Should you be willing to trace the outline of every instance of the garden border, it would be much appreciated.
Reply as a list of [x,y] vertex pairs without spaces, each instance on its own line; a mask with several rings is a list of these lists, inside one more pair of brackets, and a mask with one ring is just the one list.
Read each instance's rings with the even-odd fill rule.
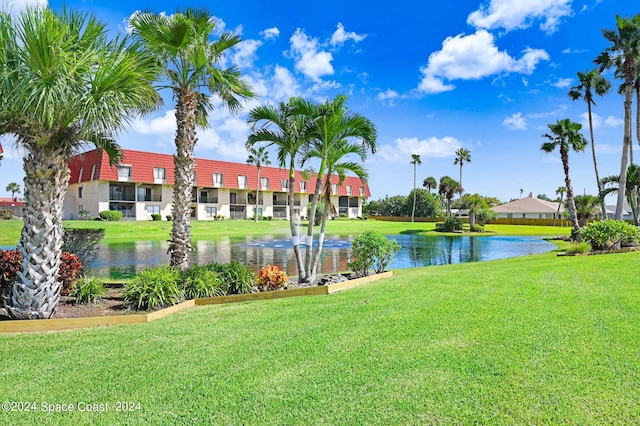
[[72,318],[59,318],[40,320],[14,320],[0,321],[0,333],[17,333],[55,331],[113,325],[148,323],[168,316],[188,308],[198,305],[204,305],[236,303],[258,300],[264,300],[311,295],[323,295],[332,294],[368,283],[392,276],[394,271],[386,272],[330,285],[246,294],[221,296],[208,298],[193,299],[156,311],[142,314]]

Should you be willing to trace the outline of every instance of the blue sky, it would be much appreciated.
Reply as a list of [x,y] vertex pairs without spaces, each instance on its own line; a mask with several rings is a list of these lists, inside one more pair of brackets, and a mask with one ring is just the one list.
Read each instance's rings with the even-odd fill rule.
[[[412,153],[421,154],[422,165],[417,168],[418,186],[425,177],[449,175],[458,180],[459,168],[453,165],[455,150],[462,146],[471,152],[471,162],[463,166],[463,185],[466,192],[498,197],[503,201],[520,197],[520,192],[555,196],[555,189],[565,183],[559,155],[540,152],[547,124],[566,117],[585,124],[584,133],[588,137],[585,101],[571,101],[566,92],[577,83],[576,72],[594,68],[593,59],[608,46],[600,30],[615,28],[615,13],[628,17],[639,11],[632,1],[602,0],[471,0],[382,2],[369,0],[308,2],[245,0],[226,2],[204,2],[65,0],[67,6],[96,14],[116,32],[126,32],[128,17],[137,10],[173,13],[178,8],[207,6],[218,19],[217,30],[238,32],[244,41],[225,60],[226,65],[236,64],[251,83],[258,97],[247,104],[247,110],[262,103],[286,101],[290,96],[301,96],[320,101],[341,94],[349,95],[348,108],[371,119],[377,125],[379,152],[366,161],[373,199],[400,194],[407,195],[413,186]],[[620,82],[613,80],[613,92],[596,100],[595,139],[601,177],[618,173],[622,143],[623,98],[616,90]],[[211,128],[198,132],[197,157],[244,162],[247,156],[244,145],[248,132],[244,112],[234,117],[221,107],[213,115]],[[172,153],[175,126],[171,96],[166,92],[164,109],[133,123],[118,139],[124,148]],[[570,154],[571,175],[575,193],[597,193],[591,154],[589,146],[584,153]],[[4,139],[5,157],[0,167],[0,197],[9,182],[23,183],[21,153]],[[50,1],[54,10],[62,7],[63,1]],[[612,71],[605,74],[612,81]]]

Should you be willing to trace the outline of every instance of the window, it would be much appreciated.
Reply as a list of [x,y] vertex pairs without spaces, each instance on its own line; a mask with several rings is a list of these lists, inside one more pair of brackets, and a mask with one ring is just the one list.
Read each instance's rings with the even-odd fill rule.
[[241,189],[246,189],[247,187],[247,177],[242,175],[238,175],[238,187]]
[[156,205],[150,205],[146,207],[148,214],[160,214],[160,206]]
[[214,187],[218,188],[223,186],[223,175],[220,173],[214,173],[213,176],[213,183]]
[[78,198],[83,198],[83,187],[79,187],[78,190]]
[[91,173],[90,180],[95,180],[96,178],[96,166],[95,163],[92,167]]
[[332,184],[331,186],[332,190],[332,194],[337,194],[338,192],[338,185],[336,184]]
[[131,181],[132,175],[132,170],[131,166],[118,166],[118,180],[121,181]]
[[164,168],[158,168],[154,167],[153,170],[154,182],[159,183],[164,183],[166,180],[166,169]]
[[307,192],[307,183],[305,181],[301,181],[300,184],[300,192],[304,192],[303,193]]
[[267,178],[261,178],[260,180],[261,186],[261,190],[268,190],[269,188],[269,179]]
[[522,218],[526,218],[526,213],[523,213],[522,216]]
[[359,188],[360,196],[365,196],[364,186],[360,186]]
[[513,218],[513,214],[512,213],[508,213],[507,216],[507,218]]
[[82,180],[83,170],[85,169],[81,168],[80,169],[78,177],[78,182],[79,184]]
[[347,185],[346,188],[347,195],[350,196],[352,195],[352,187],[349,185]]
[[206,217],[215,218],[217,215],[217,208],[215,207],[206,207]]
[[281,183],[282,191],[288,191],[289,187],[289,180],[287,179],[281,179]]

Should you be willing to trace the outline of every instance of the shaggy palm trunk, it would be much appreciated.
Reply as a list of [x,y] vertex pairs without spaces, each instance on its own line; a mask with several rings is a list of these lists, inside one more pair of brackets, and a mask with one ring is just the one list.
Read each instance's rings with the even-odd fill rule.
[[26,175],[24,181],[24,194],[25,198],[24,223],[18,247],[23,257],[22,268],[18,275],[18,280],[13,285],[8,308],[10,316],[17,319],[49,319],[55,314],[59,302],[62,283],[57,281],[63,242],[63,231],[62,222],[64,197],[68,187],[69,171],[63,151],[50,152],[40,148],[27,147],[28,153],[24,160],[24,170]]
[[561,146],[560,153],[565,175],[565,181],[567,196],[567,204],[568,202],[570,220],[572,224],[573,231],[572,234],[575,235],[579,232],[580,226],[577,218],[576,209],[571,182],[569,175],[569,165],[568,152],[567,148],[562,148]]
[[174,159],[174,167],[175,181],[173,191],[173,222],[168,252],[171,256],[170,265],[181,270],[187,269],[189,265],[189,252],[193,250],[190,234],[191,200],[193,181],[194,159],[193,151],[197,140],[195,131],[196,119],[196,109],[197,101],[194,93],[186,91],[179,93],[176,108],[177,133],[175,138],[176,152]]
[[469,225],[471,229],[475,226],[476,219],[476,215],[475,210],[470,210],[469,213]]
[[623,206],[625,198],[626,180],[628,157],[632,139],[631,130],[631,110],[633,90],[632,84],[628,82],[625,85],[624,118],[623,150],[621,160],[621,167],[616,209],[614,219],[619,220],[623,219]]
[[303,282],[306,278],[305,270],[301,255],[299,241],[298,229],[294,220],[294,204],[295,198],[294,189],[295,179],[293,170],[291,169],[289,183],[289,219],[293,245],[298,275],[298,281]]
[[591,103],[587,101],[588,109],[589,127],[590,133],[592,154],[595,174],[597,182],[598,196],[600,199],[600,205],[602,213],[602,220],[607,219],[606,209],[604,197],[602,195],[603,188],[599,176],[597,161],[595,150],[595,145],[593,127],[592,118]]
[[328,217],[330,210],[331,203],[330,196],[327,195],[324,201],[325,203],[321,219],[321,225],[320,234],[318,240],[318,246],[313,256],[313,261],[310,273],[309,281],[314,282],[316,278],[317,273],[317,269],[319,262],[324,240],[326,225],[326,221]]

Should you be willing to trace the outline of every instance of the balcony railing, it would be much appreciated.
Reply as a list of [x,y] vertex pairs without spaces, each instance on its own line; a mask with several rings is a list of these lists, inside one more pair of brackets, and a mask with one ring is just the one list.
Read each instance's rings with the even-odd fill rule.
[[138,198],[138,201],[143,202],[161,202],[162,200],[162,196],[160,195],[152,195],[150,196],[143,196]]
[[287,205],[287,201],[285,200],[274,200],[273,203],[274,206],[285,206]]
[[247,205],[247,199],[242,198],[238,198],[234,200],[231,200],[230,203],[232,205]]
[[218,197],[202,197],[201,195],[199,203],[200,202],[202,204],[206,204],[208,203],[213,204],[218,203]]
[[127,201],[134,202],[135,200],[135,194],[130,194],[114,193],[110,193],[109,196],[109,200],[112,201]]

